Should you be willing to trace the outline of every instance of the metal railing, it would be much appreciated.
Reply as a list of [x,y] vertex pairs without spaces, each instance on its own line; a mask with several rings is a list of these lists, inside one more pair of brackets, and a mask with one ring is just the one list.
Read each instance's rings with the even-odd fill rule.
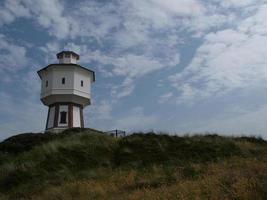
[[117,138],[120,137],[125,137],[126,135],[126,131],[118,130],[110,130],[112,131],[108,131],[104,132],[112,136]]

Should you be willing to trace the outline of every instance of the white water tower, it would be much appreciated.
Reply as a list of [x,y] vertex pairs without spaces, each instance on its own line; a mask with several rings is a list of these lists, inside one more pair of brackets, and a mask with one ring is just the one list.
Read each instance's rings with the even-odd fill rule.
[[53,132],[60,132],[68,128],[78,127],[82,128],[84,127],[83,108],[91,104],[91,85],[95,80],[95,75],[94,71],[88,69],[77,64],[76,64],[79,59],[79,55],[72,51],[63,51],[59,53],[58,52],[57,56],[59,63],[55,64],[51,64],[45,67],[37,72],[41,80],[41,100],[43,104],[49,107],[48,112],[46,126],[46,131]]

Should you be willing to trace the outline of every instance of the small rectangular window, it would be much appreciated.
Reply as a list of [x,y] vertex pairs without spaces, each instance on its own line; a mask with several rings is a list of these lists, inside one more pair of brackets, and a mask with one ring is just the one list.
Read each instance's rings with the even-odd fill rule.
[[62,84],[65,84],[65,78],[62,78]]
[[83,87],[83,80],[81,80],[81,87]]
[[46,81],[46,87],[48,87],[48,81]]
[[62,124],[66,124],[67,122],[67,112],[63,111],[61,112],[60,113],[60,123]]

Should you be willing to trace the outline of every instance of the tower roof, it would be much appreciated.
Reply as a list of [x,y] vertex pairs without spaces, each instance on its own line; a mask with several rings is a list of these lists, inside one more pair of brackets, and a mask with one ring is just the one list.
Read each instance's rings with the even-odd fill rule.
[[47,66],[38,71],[37,72],[40,78],[42,79],[40,73],[42,72],[40,71],[46,70],[51,67],[56,66],[74,66],[80,68],[89,72],[92,73],[93,78],[93,82],[95,82],[95,72],[92,70],[86,68],[80,65],[71,63],[70,64],[66,64],[62,63],[64,64],[50,64]]
[[57,52],[57,57],[58,59],[64,55],[73,55],[78,58],[76,59],[79,60],[79,55],[76,53],[72,51],[62,51],[58,53]]

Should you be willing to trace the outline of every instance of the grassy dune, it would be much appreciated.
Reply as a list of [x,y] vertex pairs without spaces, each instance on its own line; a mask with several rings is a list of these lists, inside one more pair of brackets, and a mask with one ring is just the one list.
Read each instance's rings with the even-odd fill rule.
[[247,137],[234,138],[212,135],[185,137],[158,135],[152,133],[142,134],[136,134],[120,139],[113,138],[98,131],[87,129],[75,129],[66,131],[59,135],[42,135],[22,134],[0,143],[0,200],[5,199],[69,200],[76,199],[174,199],[267,199],[267,142],[259,138]]

